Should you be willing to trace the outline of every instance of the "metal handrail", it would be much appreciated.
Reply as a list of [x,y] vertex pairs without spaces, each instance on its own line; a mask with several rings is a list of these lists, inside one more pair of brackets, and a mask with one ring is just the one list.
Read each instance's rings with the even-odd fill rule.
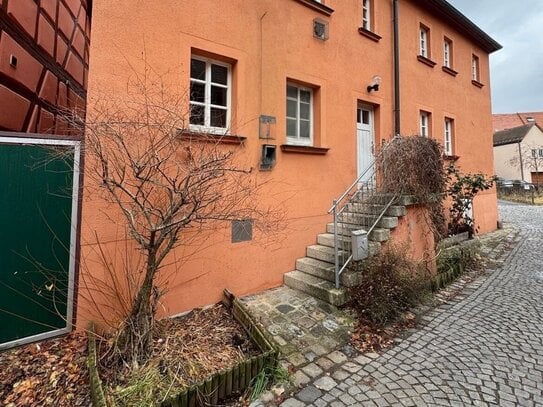
[[[361,174],[345,191],[341,196],[333,201],[333,206],[329,209],[328,213],[330,214],[349,193],[356,185],[360,184],[361,179],[372,169],[374,169],[376,164],[377,160],[375,157],[370,164]],[[379,155],[379,156],[383,154],[383,150],[382,149]]]
[[[334,254],[335,284],[336,288],[340,288],[340,277],[352,260],[353,258],[352,251],[348,258],[340,266],[339,246],[338,219],[343,213],[348,204],[353,200],[353,197],[358,196],[358,192],[362,193],[363,189],[359,188],[356,194],[350,196],[350,198],[342,207],[342,202],[349,196],[353,188],[363,183],[362,179],[370,173],[370,181],[367,181],[369,186],[372,179],[375,184],[374,190],[367,190],[375,192],[377,187],[376,172],[377,165],[381,160],[389,145],[400,136],[395,136],[389,143],[385,144],[378,154],[372,161],[368,167],[364,169],[360,175],[356,179],[345,191],[339,198],[333,200],[333,204],[328,213],[333,213],[334,223]],[[376,226],[381,220],[396,198],[396,194],[385,204],[383,209],[372,223],[367,232],[368,236],[374,230]]]

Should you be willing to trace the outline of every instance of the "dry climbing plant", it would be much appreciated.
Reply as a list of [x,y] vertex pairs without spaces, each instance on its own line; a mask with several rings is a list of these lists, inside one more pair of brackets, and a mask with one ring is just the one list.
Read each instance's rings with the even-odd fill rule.
[[447,187],[447,174],[444,163],[442,147],[436,140],[426,137],[414,136],[396,137],[383,151],[381,167],[384,168],[383,181],[383,188],[385,192],[400,195],[413,195],[418,202],[426,206],[429,214],[430,226],[436,242],[446,235],[446,223],[443,212],[443,204]]

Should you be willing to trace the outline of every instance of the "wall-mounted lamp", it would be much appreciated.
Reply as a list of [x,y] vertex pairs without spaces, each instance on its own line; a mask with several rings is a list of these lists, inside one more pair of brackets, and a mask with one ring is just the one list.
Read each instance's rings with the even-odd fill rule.
[[369,93],[372,91],[378,91],[381,83],[381,77],[377,75],[375,75],[374,77],[373,75],[372,82],[367,87],[367,92]]

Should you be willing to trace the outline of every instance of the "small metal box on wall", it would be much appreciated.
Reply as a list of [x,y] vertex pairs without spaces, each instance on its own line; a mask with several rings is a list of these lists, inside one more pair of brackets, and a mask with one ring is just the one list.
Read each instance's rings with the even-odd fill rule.
[[351,232],[351,236],[352,252],[353,260],[356,261],[363,260],[369,257],[368,238],[367,231],[363,230],[357,230]]

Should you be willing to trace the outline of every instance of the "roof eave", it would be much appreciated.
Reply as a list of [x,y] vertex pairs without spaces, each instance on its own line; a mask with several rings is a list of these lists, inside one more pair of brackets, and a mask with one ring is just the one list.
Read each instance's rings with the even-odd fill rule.
[[450,22],[477,43],[485,52],[492,53],[503,48],[502,45],[497,42],[474,23],[458,10],[445,0],[418,0],[433,12]]

